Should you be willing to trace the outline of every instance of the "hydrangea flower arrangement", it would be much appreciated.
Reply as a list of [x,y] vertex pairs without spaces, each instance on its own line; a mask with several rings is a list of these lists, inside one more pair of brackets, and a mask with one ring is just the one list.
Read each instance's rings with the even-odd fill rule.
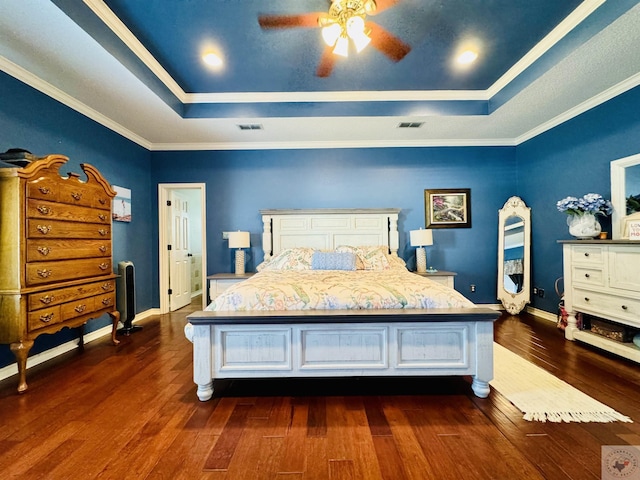
[[587,213],[605,215],[610,215],[613,211],[612,203],[608,200],[606,200],[599,194],[589,193],[580,198],[569,196],[557,202],[557,208],[560,212],[564,212],[570,215],[582,215]]

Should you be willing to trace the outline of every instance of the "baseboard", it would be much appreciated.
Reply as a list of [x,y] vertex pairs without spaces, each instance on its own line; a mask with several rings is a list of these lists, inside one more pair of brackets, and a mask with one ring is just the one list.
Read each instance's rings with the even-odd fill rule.
[[526,312],[539,318],[550,321],[550,322],[557,323],[557,314],[534,308],[535,307],[526,307]]
[[[78,340],[73,340],[27,358],[27,369],[45,362],[63,354],[78,348]],[[97,330],[88,333],[84,335],[84,343],[86,344],[108,335],[111,335],[112,329],[112,325],[108,325]],[[0,369],[0,381],[18,374],[17,362]],[[160,315],[159,309],[150,309],[137,314],[132,323],[136,323],[141,320],[153,315]]]

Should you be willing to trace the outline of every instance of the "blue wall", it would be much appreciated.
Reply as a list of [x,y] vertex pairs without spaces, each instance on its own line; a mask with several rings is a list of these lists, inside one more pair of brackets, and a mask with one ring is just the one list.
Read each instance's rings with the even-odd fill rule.
[[[516,154],[518,169],[518,192],[532,210],[532,285],[545,289],[545,299],[533,298],[533,306],[549,312],[556,312],[559,299],[554,290],[554,281],[562,276],[562,249],[557,240],[570,239],[565,214],[556,210],[556,202],[567,196],[581,196],[587,193],[599,193],[610,200],[610,161],[640,152],[640,86],[612,100],[583,114],[568,122],[517,147]],[[610,219],[600,217],[603,230],[611,231]]]
[[[208,274],[232,271],[232,256],[220,232],[239,229],[251,231],[252,250],[248,270],[253,270],[263,257],[261,241],[262,223],[258,210],[268,208],[351,208],[395,207],[402,209],[399,221],[401,256],[414,263],[414,251],[408,244],[408,231],[424,226],[424,188],[471,188],[472,229],[441,229],[434,231],[434,245],[427,248],[428,263],[438,269],[457,271],[456,286],[477,303],[496,303],[497,211],[514,192],[515,151],[513,147],[475,148],[415,148],[194,152],[153,152],[152,183],[191,182],[205,182],[207,191],[207,246]],[[475,294],[469,291],[470,283],[478,286]]]
[[[157,256],[153,257],[148,247],[149,242],[157,245],[157,231],[153,230],[152,213],[158,208],[154,205],[151,209],[150,162],[149,152],[119,135],[5,74],[0,72],[0,149],[2,153],[10,148],[24,148],[39,156],[56,153],[69,157],[69,161],[59,170],[62,175],[72,172],[82,173],[79,163],[88,163],[97,168],[110,183],[132,189],[132,214],[133,220],[130,224],[113,222],[113,240],[114,270],[120,260],[132,260],[136,266],[136,285],[148,285],[153,282],[157,283]],[[61,344],[77,337],[76,332],[66,329],[53,335],[42,335],[37,338],[30,353],[34,354]],[[147,288],[137,288],[136,311],[145,311],[159,302]],[[0,367],[16,362],[7,345],[0,345]],[[87,324],[87,333],[110,323],[110,318],[106,315]]]

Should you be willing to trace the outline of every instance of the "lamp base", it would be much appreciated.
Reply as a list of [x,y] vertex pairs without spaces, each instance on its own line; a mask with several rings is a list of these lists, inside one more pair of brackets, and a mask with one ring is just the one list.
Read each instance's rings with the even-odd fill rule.
[[424,247],[420,247],[416,248],[416,264],[417,272],[423,273],[427,272],[427,270],[426,251]]
[[240,249],[238,249],[235,253],[235,274],[237,275],[241,275],[245,273],[245,254],[244,250]]

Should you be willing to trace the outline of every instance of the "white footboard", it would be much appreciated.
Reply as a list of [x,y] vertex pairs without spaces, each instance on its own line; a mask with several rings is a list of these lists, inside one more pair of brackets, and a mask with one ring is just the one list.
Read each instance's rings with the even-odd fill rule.
[[218,319],[212,322],[190,317],[194,352],[194,381],[198,386],[197,395],[201,401],[208,400],[213,394],[213,379],[224,378],[375,376],[424,376],[473,375],[472,390],[478,397],[486,397],[489,393],[489,382],[493,377],[493,321],[498,315],[493,312],[487,317],[474,321],[394,322],[371,321],[354,323],[268,323],[263,320],[257,323],[221,323]]

